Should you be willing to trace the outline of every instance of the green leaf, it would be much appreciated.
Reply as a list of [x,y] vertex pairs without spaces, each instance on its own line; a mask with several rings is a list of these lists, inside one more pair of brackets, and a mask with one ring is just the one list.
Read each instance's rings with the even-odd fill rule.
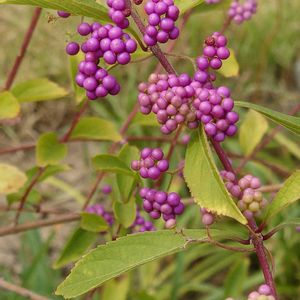
[[258,105],[246,102],[235,101],[235,105],[239,107],[248,108],[252,109],[262,114],[274,122],[280,125],[297,134],[300,135],[300,118],[298,117],[287,115]]
[[[12,193],[7,195],[6,200],[9,205],[19,202],[24,194],[26,189],[26,186],[28,186],[27,182],[24,187],[20,189],[17,193]],[[36,189],[32,189],[28,195],[27,198],[26,203],[34,204],[38,204],[42,200],[42,196],[41,195]]]
[[137,126],[152,126],[156,127],[160,126],[154,114],[144,115],[143,114],[139,112],[132,121],[131,126],[139,125]]
[[95,117],[83,117],[76,126],[71,135],[71,139],[81,139],[104,140],[117,142],[123,139],[117,131],[113,123],[103,119]]
[[268,123],[264,117],[259,113],[253,110],[250,110],[246,115],[241,125],[239,133],[239,139],[240,145],[244,154],[247,156],[251,154],[254,149],[259,143],[268,129]]
[[[128,202],[131,196],[131,195],[136,183],[136,179],[132,178],[132,176],[128,176],[117,174],[117,182],[120,193],[121,199],[124,202]],[[138,159],[139,157],[139,149],[133,146],[129,146],[127,143],[121,150],[118,157],[126,164],[130,166],[132,160]]]
[[234,218],[239,222],[243,224],[247,224],[247,221],[238,208],[228,192],[220,176],[214,161],[203,127],[199,131],[195,132],[192,137],[187,149],[185,160],[184,176],[192,196],[197,204],[219,215],[222,215]]
[[136,217],[136,205],[135,198],[133,198],[127,203],[121,203],[117,201],[114,201],[114,207],[113,205],[114,214],[119,223],[126,228],[129,228],[133,223]]
[[8,164],[0,163],[0,194],[4,194],[5,195],[17,192],[23,187],[27,180],[27,176],[20,170],[16,167]]
[[244,287],[244,284],[247,278],[247,275],[249,267],[249,259],[244,257],[242,257],[242,258],[236,261],[231,267],[225,280],[224,287],[225,297],[233,297],[238,299],[242,296],[242,292]]
[[300,170],[298,170],[292,174],[285,182],[283,186],[280,190],[276,195],[276,196],[269,206],[265,217],[266,220],[277,214],[283,209],[289,205],[299,200],[300,196]]
[[18,102],[18,101],[13,94],[7,91],[0,93],[0,120],[1,120],[9,119],[17,117],[20,111],[20,106]]
[[233,0],[223,0],[218,3],[214,4],[208,4],[205,2],[197,6],[195,10],[193,12],[201,13],[214,12],[219,10],[223,10],[228,9],[232,1]]
[[[177,252],[184,249],[186,245],[186,240],[184,236],[171,230],[132,234],[100,246],[90,252],[79,261],[72,270],[71,273],[57,289],[56,294],[64,296],[66,298],[72,298],[83,294],[107,281],[141,265]],[[194,238],[203,239],[206,235],[205,230],[184,230],[186,236],[193,235]]]
[[96,214],[86,212],[82,212],[84,213],[81,213],[81,220],[80,224],[81,228],[87,231],[94,232],[104,232],[108,230],[108,225],[106,221],[100,216]]
[[74,56],[69,56],[70,73],[70,77],[72,85],[73,90],[75,95],[75,99],[77,104],[81,103],[86,97],[85,90],[77,85],[75,79],[78,72],[78,66],[81,61],[84,60],[84,55],[81,51],[80,53]]
[[27,5],[38,6],[43,8],[47,8],[57,10],[61,10],[69,12],[75,15],[85,16],[93,18],[100,20],[111,22],[108,16],[107,9],[102,5],[98,3],[94,0],[64,0],[66,1],[60,0],[0,0],[0,4],[16,4]]
[[72,232],[72,233],[58,258],[52,267],[56,268],[60,268],[65,265],[78,259],[85,253],[92,244],[96,241],[98,234],[92,232],[86,231],[80,228],[79,228]]
[[299,145],[287,137],[285,135],[281,133],[277,133],[274,137],[274,138],[279,144],[288,149],[290,153],[294,155],[296,158],[300,159],[300,149]]
[[181,16],[183,14],[190,9],[191,9],[203,3],[205,1],[203,0],[175,0],[175,5],[179,8]]
[[102,155],[98,155],[92,159],[93,165],[96,170],[101,171],[110,172],[119,174],[128,175],[136,178],[136,174],[121,160],[117,157],[112,155],[104,154]]
[[238,76],[239,74],[239,65],[238,63],[233,49],[230,49],[230,57],[222,62],[222,67],[217,71],[225,77],[231,77]]
[[19,102],[32,102],[43,101],[54,100],[59,99],[68,95],[67,91],[55,83],[48,80],[48,79],[43,78],[41,79],[37,79],[29,80],[25,82],[18,84],[12,89],[12,92]]
[[60,161],[64,159],[67,154],[67,146],[63,144],[59,143],[58,137],[57,137],[56,133],[49,132],[51,133],[46,133],[40,136],[37,143],[36,150],[36,155],[37,165],[43,167],[49,165],[55,165],[59,163]]

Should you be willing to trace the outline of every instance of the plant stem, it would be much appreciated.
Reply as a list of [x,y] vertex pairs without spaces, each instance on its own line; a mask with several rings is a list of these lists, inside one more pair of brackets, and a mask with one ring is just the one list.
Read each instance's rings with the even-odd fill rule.
[[19,55],[17,56],[13,66],[11,70],[8,75],[4,88],[4,90],[9,90],[11,87],[14,81],[19,69],[22,62],[24,58],[30,42],[32,38],[34,31],[36,27],[41,14],[42,9],[40,8],[36,8],[33,15],[31,22],[27,31],[24,37],[23,43],[22,44]]
[[[276,300],[278,299],[272,274],[266,257],[264,249],[263,240],[258,238],[254,234],[253,238],[253,244],[261,267],[265,278],[266,283],[270,286],[272,293]],[[236,174],[226,153],[222,148],[220,144],[212,140],[212,144],[217,154],[225,169]],[[169,74],[172,73],[176,74],[175,70],[158,46],[156,45],[155,47],[151,47],[151,50],[160,62],[164,68]],[[142,34],[144,33],[144,25],[141,20],[139,16],[135,11],[131,9],[131,5],[130,0],[126,0],[128,6],[131,10],[131,15]],[[250,230],[251,228],[254,233],[257,228],[256,223],[253,227],[249,223]]]

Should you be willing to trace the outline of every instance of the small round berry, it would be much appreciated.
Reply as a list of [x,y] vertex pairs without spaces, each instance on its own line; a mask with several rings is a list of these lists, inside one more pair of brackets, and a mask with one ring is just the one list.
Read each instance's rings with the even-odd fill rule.
[[82,36],[86,36],[91,33],[91,27],[88,23],[84,22],[80,24],[77,29],[78,33]]
[[78,54],[78,53],[80,49],[80,47],[78,43],[74,42],[71,42],[67,44],[66,49],[67,54],[71,55],[75,55]]
[[57,15],[62,18],[68,18],[71,14],[65,11],[57,11]]
[[107,194],[106,195],[111,193],[112,191],[112,187],[109,185],[104,185],[102,188],[102,190],[103,194]]

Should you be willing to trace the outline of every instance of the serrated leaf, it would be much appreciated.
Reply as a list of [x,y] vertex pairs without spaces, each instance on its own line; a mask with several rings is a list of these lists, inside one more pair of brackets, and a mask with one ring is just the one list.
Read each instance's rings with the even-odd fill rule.
[[125,203],[121,203],[117,201],[114,202],[113,211],[114,209],[114,214],[119,223],[126,228],[129,228],[133,223],[136,217],[136,205],[135,198],[131,198],[129,202]]
[[116,129],[113,123],[109,121],[100,118],[94,117],[83,117],[76,126],[71,135],[71,139],[83,139],[104,140],[117,142],[123,139]]
[[[57,289],[56,294],[64,296],[66,298],[73,298],[83,294],[107,281],[141,265],[174,253],[184,249],[186,244],[186,240],[184,236],[171,230],[133,234],[120,238],[115,241],[100,246],[83,257],[75,266],[72,270],[70,275],[61,283]],[[200,239],[204,238],[206,234],[205,230],[184,230],[185,235]]]
[[274,199],[268,207],[265,218],[267,220],[273,216],[279,213],[284,208],[300,199],[300,170],[299,170],[295,172],[285,181],[285,182],[283,186],[280,190],[276,195]]
[[47,8],[57,10],[61,10],[69,12],[76,15],[85,16],[93,18],[100,20],[111,22],[108,16],[107,9],[102,5],[98,3],[94,0],[0,0],[0,4],[14,4],[27,5],[38,6],[43,8]]
[[[131,195],[136,182],[136,179],[132,178],[132,176],[126,176],[118,174],[116,175],[117,179],[118,189],[119,189],[122,202],[126,202],[129,201]],[[133,146],[129,146],[128,144],[122,148],[118,156],[123,162],[129,166],[130,166],[132,160],[138,159],[139,157],[139,149]]]
[[94,232],[104,232],[108,230],[108,225],[106,221],[100,216],[96,214],[86,212],[82,212],[81,215],[81,219],[80,224],[81,228],[87,231]]
[[52,267],[56,268],[60,268],[65,265],[66,265],[71,262],[75,261],[83,255],[88,249],[96,240],[98,234],[78,228],[73,232],[72,233],[58,258]]
[[17,192],[23,187],[27,180],[27,177],[24,172],[23,172],[16,167],[8,164],[0,163],[0,194],[6,195],[9,194]]
[[239,65],[236,58],[235,53],[233,49],[229,49],[230,51],[230,57],[222,62],[222,67],[217,71],[225,77],[231,77],[238,76],[239,74]]
[[239,139],[240,145],[244,154],[247,156],[251,154],[254,149],[259,143],[268,129],[268,123],[264,117],[259,113],[253,110],[250,110],[246,115],[240,127],[239,134]]
[[262,114],[274,122],[280,125],[297,134],[300,135],[300,118],[298,117],[288,115],[269,109],[252,103],[236,101],[235,105],[239,107],[248,108],[252,109]]
[[203,3],[205,1],[203,0],[175,0],[175,5],[179,8],[180,12],[180,14],[183,14],[190,9],[191,9]]
[[119,174],[128,175],[136,178],[136,174],[121,160],[116,156],[105,154],[101,155],[98,155],[92,159],[92,161],[93,165],[96,170],[101,171],[110,172]]
[[188,146],[185,159],[184,178],[196,203],[201,206],[219,215],[227,216],[235,219],[242,224],[246,224],[247,220],[242,214],[226,189],[215,164],[203,127],[193,134]]
[[63,88],[45,78],[35,79],[20,83],[14,86],[14,87],[11,91],[18,100],[20,102],[33,102],[53,100],[59,99],[68,95],[68,92]]
[[52,132],[48,133],[46,133],[40,136],[37,143],[36,150],[36,157],[37,165],[43,167],[49,165],[57,165],[60,161],[64,159],[67,154],[67,147],[65,144],[61,144],[58,139],[56,133]]
[[6,91],[1,93],[0,94],[0,120],[10,119],[13,118],[17,117],[20,111],[20,107],[19,103],[17,99],[11,92]]

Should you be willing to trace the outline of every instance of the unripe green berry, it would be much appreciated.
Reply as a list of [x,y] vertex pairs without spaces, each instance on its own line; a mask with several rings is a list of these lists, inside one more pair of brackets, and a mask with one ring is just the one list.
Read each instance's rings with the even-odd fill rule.
[[250,211],[254,212],[258,212],[260,208],[260,206],[258,202],[252,202],[251,204],[250,202],[249,209]]

